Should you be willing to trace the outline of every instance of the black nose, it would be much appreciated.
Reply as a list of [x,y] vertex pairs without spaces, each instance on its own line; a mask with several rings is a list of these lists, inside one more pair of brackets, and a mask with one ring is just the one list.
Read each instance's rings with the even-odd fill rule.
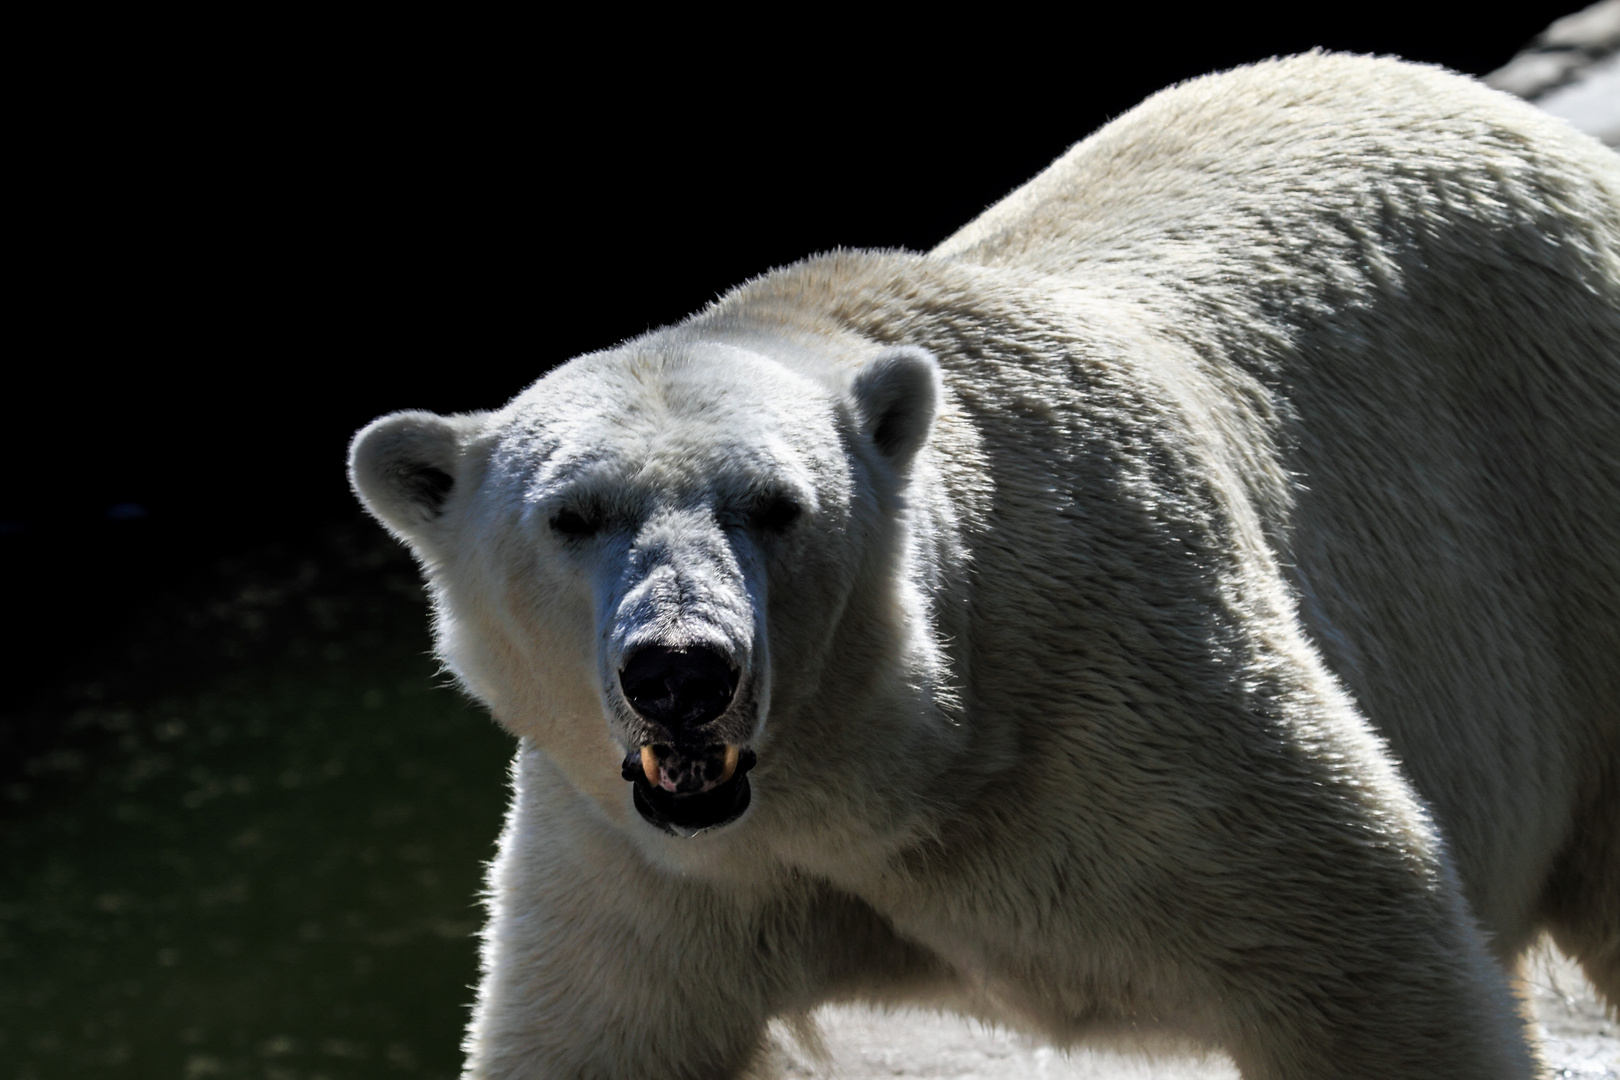
[[736,690],[738,675],[725,658],[714,651],[700,647],[684,650],[654,646],[638,650],[629,659],[620,673],[621,687],[628,702],[637,713],[672,730],[701,725],[720,716],[729,705]]

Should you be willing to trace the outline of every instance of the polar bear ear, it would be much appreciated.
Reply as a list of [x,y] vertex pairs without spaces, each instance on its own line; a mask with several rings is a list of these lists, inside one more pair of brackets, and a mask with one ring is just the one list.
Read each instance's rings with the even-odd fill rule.
[[885,459],[896,469],[904,469],[925,442],[938,408],[941,393],[939,364],[933,354],[922,347],[902,346],[884,350],[865,365],[854,378],[850,392],[855,414],[862,433],[868,436]]
[[483,414],[444,416],[422,411],[403,411],[377,419],[357,433],[349,449],[349,475],[352,486],[365,508],[395,534],[410,542],[422,540],[441,516],[463,472],[466,444],[482,428]]

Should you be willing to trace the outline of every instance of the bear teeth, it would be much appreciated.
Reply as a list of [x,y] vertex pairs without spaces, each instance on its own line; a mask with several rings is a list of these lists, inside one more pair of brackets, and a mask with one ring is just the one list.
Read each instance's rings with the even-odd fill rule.
[[[676,792],[682,786],[679,779],[696,766],[695,771],[704,791],[729,782],[737,773],[742,751],[737,744],[724,744],[712,748],[699,760],[685,761],[667,746],[644,744],[639,748],[639,760],[641,771],[650,786]],[[720,766],[718,776],[710,772],[716,763]]]

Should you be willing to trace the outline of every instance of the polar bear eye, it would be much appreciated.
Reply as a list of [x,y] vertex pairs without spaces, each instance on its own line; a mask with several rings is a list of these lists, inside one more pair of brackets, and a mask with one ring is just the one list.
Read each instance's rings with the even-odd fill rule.
[[753,517],[755,526],[768,531],[781,532],[791,526],[802,515],[802,506],[790,496],[778,494],[768,499],[755,510]]
[[586,537],[594,534],[598,529],[597,523],[570,509],[564,509],[554,516],[550,523],[553,530],[565,536],[574,537]]

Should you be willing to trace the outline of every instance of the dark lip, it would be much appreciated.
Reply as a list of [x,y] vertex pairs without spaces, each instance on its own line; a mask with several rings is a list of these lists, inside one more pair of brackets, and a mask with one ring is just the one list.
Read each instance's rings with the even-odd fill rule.
[[744,814],[751,802],[751,786],[746,775],[756,762],[754,751],[742,749],[735,774],[729,781],[703,792],[680,795],[652,786],[641,771],[637,757],[627,758],[623,773],[633,786],[633,801],[637,810],[648,823],[671,835],[688,838],[729,825]]

